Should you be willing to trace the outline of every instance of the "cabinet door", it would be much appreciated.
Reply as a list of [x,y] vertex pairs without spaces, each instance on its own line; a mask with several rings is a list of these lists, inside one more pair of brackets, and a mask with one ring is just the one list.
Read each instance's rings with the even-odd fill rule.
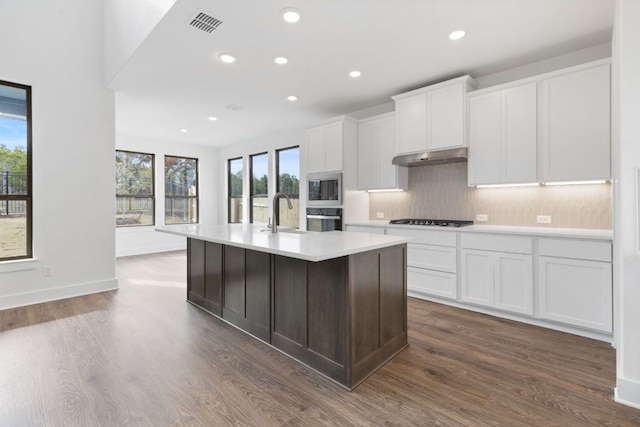
[[464,129],[465,122],[464,111],[465,92],[463,83],[456,83],[456,84],[433,90],[427,92],[427,149],[432,150],[465,146]]
[[502,154],[501,158],[502,170],[502,183],[529,183],[537,181],[537,86],[535,82],[526,85],[502,91]]
[[378,164],[377,157],[378,135],[378,125],[376,121],[368,121],[359,124],[358,131],[358,189],[365,190],[378,188],[377,183],[377,168]]
[[427,110],[426,93],[421,93],[409,97],[397,100],[395,104],[396,108],[397,129],[398,141],[398,153],[410,153],[422,151],[426,150],[427,132]]
[[548,79],[543,82],[543,181],[557,181],[607,179],[611,177],[610,166],[610,68],[609,63]]
[[467,302],[490,307],[494,307],[494,273],[493,258],[491,253],[485,251],[469,249],[462,250],[461,275],[461,300]]
[[610,263],[539,256],[539,309],[541,318],[610,333],[612,329],[612,272]]
[[320,172],[325,170],[325,164],[326,148],[324,140],[324,127],[316,127],[307,130],[306,133],[308,160],[308,172]]
[[377,163],[378,189],[401,188],[407,188],[407,182],[399,182],[402,178],[406,181],[406,175],[408,175],[407,168],[396,166],[391,163],[395,155],[397,134],[396,129],[396,121],[394,115],[389,115],[378,121],[378,150]]
[[495,307],[505,310],[522,314],[533,315],[533,285],[532,256],[528,255],[505,253],[496,253],[494,266],[495,270]]
[[324,154],[325,158],[325,171],[339,171],[343,169],[343,124],[340,120],[340,122],[333,123],[325,126],[325,150]]
[[468,181],[469,185],[496,184],[501,182],[501,92],[496,92],[470,98],[469,102],[470,114],[470,126],[469,159],[468,163],[469,171]]

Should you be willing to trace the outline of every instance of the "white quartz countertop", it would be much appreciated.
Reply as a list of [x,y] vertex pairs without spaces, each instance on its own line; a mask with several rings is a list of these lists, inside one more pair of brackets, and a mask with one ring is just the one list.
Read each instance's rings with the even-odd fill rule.
[[278,227],[278,233],[263,230],[267,229],[266,225],[244,224],[223,224],[210,226],[196,225],[191,225],[156,227],[156,231],[264,252],[315,262],[406,243],[410,240],[406,237],[363,233],[357,233],[336,231],[328,232],[287,232],[287,227]]
[[347,223],[346,226],[359,226],[389,228],[402,228],[418,230],[425,230],[457,232],[484,233],[504,234],[525,235],[543,237],[579,238],[601,240],[612,240],[613,234],[612,230],[591,229],[536,227],[510,226],[484,225],[477,225],[477,224],[461,227],[449,227],[391,224],[387,221],[380,221],[372,220],[370,221]]

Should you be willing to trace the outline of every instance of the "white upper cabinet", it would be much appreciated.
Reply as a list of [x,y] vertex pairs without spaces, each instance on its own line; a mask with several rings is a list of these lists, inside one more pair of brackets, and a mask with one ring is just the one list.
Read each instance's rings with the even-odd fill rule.
[[311,173],[316,172],[339,171],[343,170],[343,145],[344,123],[344,119],[338,119],[306,130],[307,156],[308,163],[307,172]]
[[585,180],[606,179],[611,178],[610,155],[611,144],[610,75],[610,64],[607,59],[566,70],[563,74],[545,79],[542,83],[542,157],[542,182]]
[[388,113],[359,121],[358,133],[358,189],[363,190],[386,189],[408,189],[408,168],[393,165],[392,160],[395,154],[396,140],[396,124],[395,113]]
[[537,181],[537,83],[530,83],[502,90],[484,91],[476,95],[472,93],[469,97],[469,185],[529,183]]
[[447,81],[392,97],[396,104],[396,115],[398,142],[397,154],[413,153],[428,150],[436,150],[466,146],[465,130],[466,116],[465,104],[467,91],[474,86],[473,80],[468,75]]

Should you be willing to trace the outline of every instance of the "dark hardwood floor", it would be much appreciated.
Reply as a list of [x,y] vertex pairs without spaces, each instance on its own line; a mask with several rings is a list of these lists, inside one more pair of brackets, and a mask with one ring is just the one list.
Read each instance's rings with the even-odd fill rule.
[[184,251],[117,259],[120,290],[15,309],[0,311],[0,426],[234,426],[312,426],[317,425],[356,426],[477,426],[490,425],[519,426],[640,426],[640,411],[613,402],[612,392],[615,385],[615,353],[609,344],[409,298],[409,347],[351,393],[345,390],[271,348],[186,302],[186,257]]

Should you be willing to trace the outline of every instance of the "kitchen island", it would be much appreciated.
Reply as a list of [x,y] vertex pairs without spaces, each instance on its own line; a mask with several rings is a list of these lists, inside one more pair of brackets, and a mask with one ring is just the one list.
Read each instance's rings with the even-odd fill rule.
[[210,226],[168,226],[156,230],[187,237],[187,301],[250,334],[351,390],[407,346],[406,257],[406,237],[344,232],[302,232],[292,229],[283,229],[273,234],[263,225],[229,224]]

